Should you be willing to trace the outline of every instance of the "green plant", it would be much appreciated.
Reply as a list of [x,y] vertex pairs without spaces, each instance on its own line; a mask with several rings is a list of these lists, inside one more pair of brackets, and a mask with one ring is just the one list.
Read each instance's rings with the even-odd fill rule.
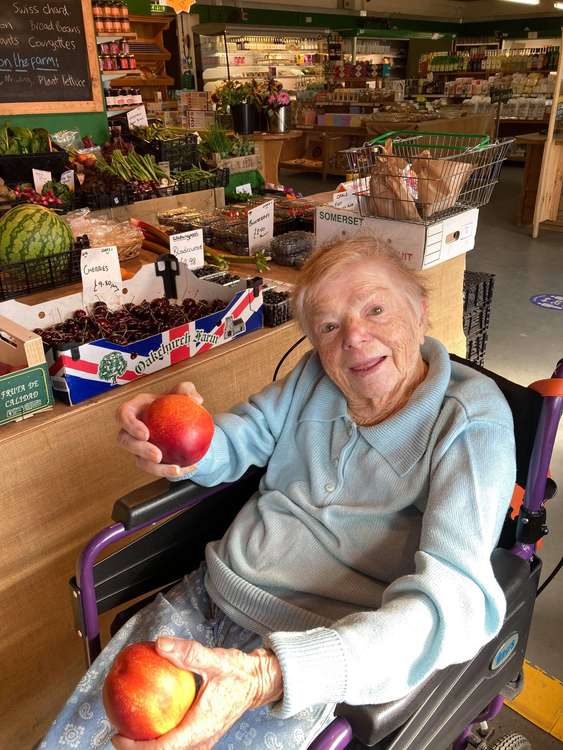
[[249,90],[248,86],[237,81],[224,81],[215,91],[211,97],[212,101],[216,104],[216,109],[219,114],[226,114],[231,106],[243,103],[247,101],[249,97]]
[[200,133],[201,140],[199,144],[199,148],[201,155],[205,158],[211,158],[216,152],[223,158],[230,156],[232,144],[231,138],[227,134],[226,130],[214,123],[209,129]]

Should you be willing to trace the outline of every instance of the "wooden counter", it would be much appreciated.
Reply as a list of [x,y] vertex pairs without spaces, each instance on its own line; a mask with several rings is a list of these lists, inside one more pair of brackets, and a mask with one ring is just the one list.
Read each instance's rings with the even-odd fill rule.
[[[0,728],[0,747],[27,750],[41,737],[84,670],[82,646],[74,632],[68,585],[80,549],[93,534],[109,522],[112,503],[118,497],[152,480],[137,469],[132,458],[116,446],[117,427],[113,417],[119,405],[141,391],[166,392],[182,379],[194,380],[211,412],[223,410],[269,383],[280,357],[301,336],[296,324],[291,322],[279,327],[252,333],[201,355],[71,408],[58,403],[53,410],[0,428],[0,452],[3,470],[0,475],[3,527],[0,555],[0,655],[1,672],[0,703],[3,719]],[[440,338],[453,353],[466,354],[462,325],[464,255],[424,272],[429,291],[430,334]],[[274,266],[265,276],[285,282],[295,278],[294,270]],[[289,357],[283,373],[301,357],[309,344],[304,343]],[[232,267],[237,272],[246,273],[249,266]]]

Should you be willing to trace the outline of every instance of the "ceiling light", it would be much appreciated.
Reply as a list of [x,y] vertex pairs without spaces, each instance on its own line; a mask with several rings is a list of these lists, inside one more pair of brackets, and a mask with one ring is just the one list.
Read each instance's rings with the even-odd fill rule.
[[553,5],[554,8],[559,10],[563,10],[563,2],[554,2]]
[[528,5],[540,5],[540,0],[502,0],[505,2],[509,2]]

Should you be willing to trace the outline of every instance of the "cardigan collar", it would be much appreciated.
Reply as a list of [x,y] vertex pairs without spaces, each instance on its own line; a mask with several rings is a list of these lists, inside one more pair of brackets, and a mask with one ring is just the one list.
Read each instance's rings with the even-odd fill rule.
[[[384,457],[399,475],[407,473],[423,455],[427,448],[431,433],[442,406],[451,375],[451,365],[447,350],[441,343],[430,337],[426,337],[422,349],[422,357],[428,364],[428,372],[423,382],[417,387],[404,407],[383,421],[373,426],[358,426],[359,431],[365,440]],[[338,387],[324,374],[314,388],[297,421],[333,421],[343,418],[350,421],[346,399]]]

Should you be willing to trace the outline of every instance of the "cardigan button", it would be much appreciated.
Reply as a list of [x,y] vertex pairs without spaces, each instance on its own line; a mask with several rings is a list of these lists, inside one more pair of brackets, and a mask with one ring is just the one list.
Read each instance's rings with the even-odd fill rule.
[[325,484],[325,491],[329,492],[333,492],[335,489],[335,485],[332,483],[329,483]]

